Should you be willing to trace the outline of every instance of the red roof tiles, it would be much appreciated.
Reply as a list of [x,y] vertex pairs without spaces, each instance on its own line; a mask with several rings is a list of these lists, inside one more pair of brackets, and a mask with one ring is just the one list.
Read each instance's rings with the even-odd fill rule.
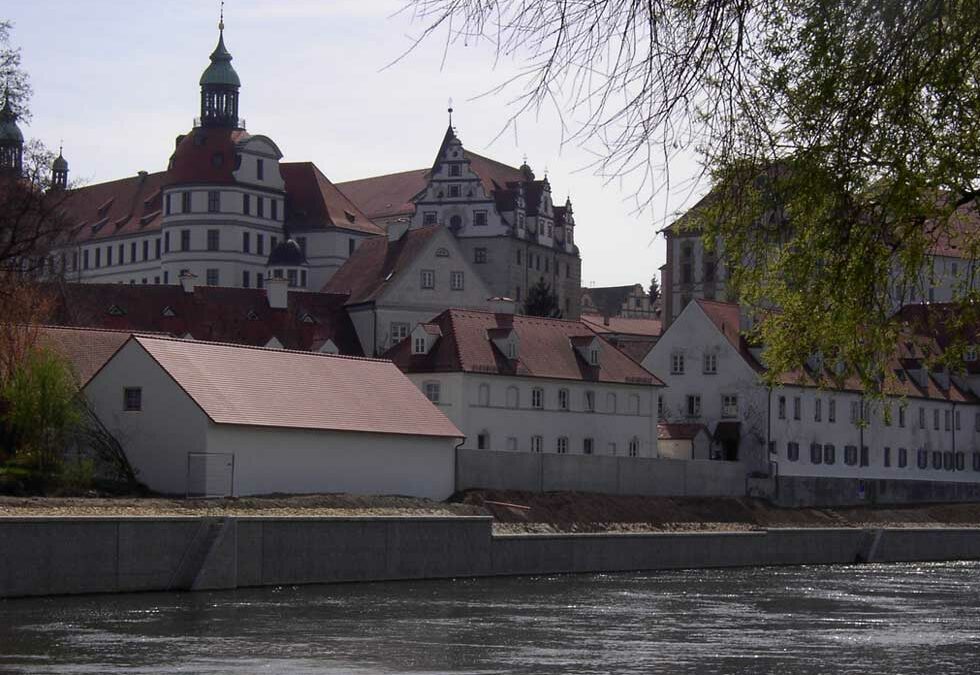
[[287,310],[271,309],[265,290],[200,286],[188,294],[178,285],[66,284],[51,288],[56,304],[54,317],[59,324],[141,332],[153,332],[182,337],[189,334],[196,339],[262,346],[274,337],[287,348],[306,350],[316,349],[330,339],[343,354],[362,355],[355,331],[343,307],[347,295],[289,291]]
[[[450,309],[436,317],[431,323],[440,326],[442,334],[428,355],[413,355],[409,341],[402,341],[386,354],[405,372],[467,372],[600,382],[663,385],[656,377],[614,347],[581,322]],[[517,359],[509,359],[496,348],[490,338],[502,329],[514,329],[520,346]],[[572,340],[599,339],[601,344],[599,367],[590,366],[573,346]]]
[[425,226],[420,228],[408,230],[397,241],[391,242],[386,235],[365,240],[338,271],[332,276],[322,290],[326,293],[340,293],[349,295],[348,304],[357,304],[375,300],[385,288],[388,282],[414,261],[419,253],[429,242],[441,226]]
[[464,436],[394,365],[387,361],[245,347],[223,344],[137,336],[133,338],[201,408],[214,423],[221,424],[460,438]]
[[607,334],[630,335],[650,337],[658,337],[662,331],[662,323],[656,319],[613,317],[606,318],[596,315],[583,314],[581,319],[598,333],[603,335]]
[[384,230],[375,224],[340,190],[311,162],[280,163],[280,171],[286,185],[287,195],[287,223],[291,233],[324,228],[330,226],[375,235],[383,234]]

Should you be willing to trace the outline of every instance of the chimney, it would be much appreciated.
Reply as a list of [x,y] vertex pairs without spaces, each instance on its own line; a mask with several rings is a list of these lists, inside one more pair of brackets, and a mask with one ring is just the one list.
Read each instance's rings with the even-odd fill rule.
[[487,299],[489,306],[489,310],[495,314],[512,315],[515,313],[515,307],[516,303],[513,299],[506,297],[495,296]]
[[387,234],[389,241],[393,242],[399,239],[410,229],[411,221],[407,219],[402,219],[388,224],[387,229]]
[[270,308],[275,309],[287,309],[288,305],[288,282],[286,278],[271,277],[266,279],[265,284],[266,291]]
[[185,293],[193,293],[198,284],[197,281],[198,277],[192,273],[185,270],[180,275],[179,280],[182,288]]

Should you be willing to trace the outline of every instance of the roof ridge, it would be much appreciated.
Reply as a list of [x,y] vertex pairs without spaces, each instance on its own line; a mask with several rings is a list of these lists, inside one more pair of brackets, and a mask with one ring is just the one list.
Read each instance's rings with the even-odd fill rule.
[[530,321],[537,320],[549,322],[566,323],[582,325],[592,331],[592,327],[585,325],[581,319],[572,319],[544,317],[502,312],[496,312],[489,310],[482,310],[458,308],[450,308],[446,311],[458,313],[468,313],[495,316],[501,314],[507,314],[516,319],[526,320]]
[[399,171],[383,174],[370,176],[342,181],[338,183],[334,185],[339,185],[370,180],[385,178],[393,176],[429,171],[429,167],[424,167],[422,168]]
[[48,330],[66,330],[107,333],[114,333],[134,335],[145,335],[153,337],[157,337],[166,336],[166,333],[157,333],[150,331],[141,331],[130,329],[104,328],[91,326],[72,326],[49,324],[23,324],[25,326]]
[[280,348],[273,348],[254,345],[237,344],[228,342],[178,338],[167,335],[140,333],[133,333],[133,338],[139,338],[199,345],[231,347],[243,349],[281,353],[287,353],[308,356],[322,357],[360,361],[387,363],[388,359],[352,356],[346,355]]

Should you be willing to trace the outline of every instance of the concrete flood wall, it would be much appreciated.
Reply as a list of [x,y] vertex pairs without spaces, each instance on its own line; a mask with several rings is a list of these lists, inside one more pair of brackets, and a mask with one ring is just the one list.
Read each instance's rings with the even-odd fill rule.
[[743,463],[702,460],[684,460],[542,453],[532,453],[457,449],[456,460],[456,490],[474,489],[519,490],[532,492],[575,491],[619,495],[676,496],[744,496],[746,488],[746,467]]
[[824,477],[779,476],[775,480],[775,485],[759,492],[780,506],[791,507],[813,507],[881,504],[911,504],[961,502],[980,502],[980,482],[947,482],[901,479],[868,479]]
[[491,519],[483,517],[431,518],[48,518],[0,519],[0,597],[113,592],[230,589],[244,587],[362,581],[651,570],[684,568],[980,559],[980,529],[780,529],[748,532],[492,536]]

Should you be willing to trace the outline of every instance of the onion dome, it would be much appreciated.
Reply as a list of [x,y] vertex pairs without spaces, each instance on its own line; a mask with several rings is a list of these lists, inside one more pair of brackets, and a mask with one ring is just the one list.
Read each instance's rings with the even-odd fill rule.
[[307,265],[307,260],[299,245],[293,239],[289,238],[278,244],[271,252],[267,262],[267,266],[272,267],[299,267]]
[[219,42],[210,57],[211,63],[201,76],[200,85],[219,85],[235,87],[240,87],[241,83],[239,77],[231,64],[233,58],[223,42],[223,24],[219,32]]
[[3,108],[0,111],[0,141],[8,143],[17,143],[22,144],[24,141],[24,137],[16,122],[17,116],[10,104],[9,92],[6,92]]
[[69,171],[69,165],[67,161],[63,156],[62,151],[59,151],[59,155],[53,162],[52,167],[53,171]]

